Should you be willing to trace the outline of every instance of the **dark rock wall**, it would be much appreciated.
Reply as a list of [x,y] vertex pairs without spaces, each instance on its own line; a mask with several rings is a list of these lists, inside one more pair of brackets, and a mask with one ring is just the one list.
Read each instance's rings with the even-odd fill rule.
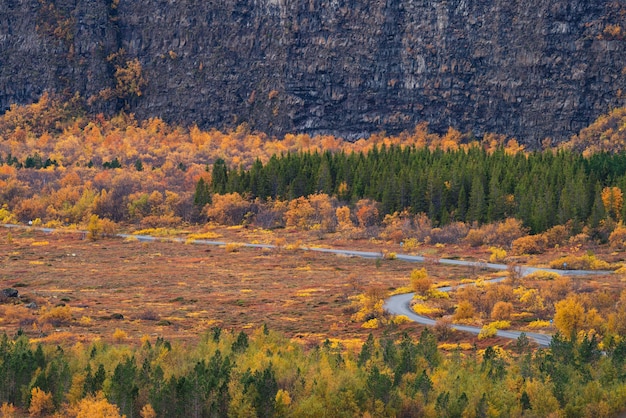
[[[231,127],[246,121],[252,128],[278,135],[287,132],[331,133],[353,139],[377,131],[398,132],[426,119],[434,131],[444,131],[450,126],[477,134],[496,132],[514,136],[532,146],[547,137],[563,141],[612,107],[625,105],[620,91],[625,87],[626,4],[622,1],[544,0],[436,0],[119,0],[119,4],[110,0],[0,0],[0,108],[5,109],[12,103],[29,103],[46,90],[95,98],[101,90],[115,87],[115,67],[106,57],[123,47],[126,59],[139,58],[147,82],[141,96],[129,101],[93,100],[94,111],[112,111],[126,105],[140,118],[159,116],[170,122],[195,123],[203,127]],[[610,25],[624,27],[621,33],[605,31]]]

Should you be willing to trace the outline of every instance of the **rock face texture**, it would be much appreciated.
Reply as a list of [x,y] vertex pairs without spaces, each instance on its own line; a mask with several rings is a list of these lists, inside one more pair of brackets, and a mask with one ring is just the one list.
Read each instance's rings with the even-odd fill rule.
[[[443,132],[450,126],[479,135],[489,132],[508,134],[533,147],[548,136],[555,141],[563,141],[612,107],[625,105],[622,90],[626,85],[626,4],[620,0],[473,0],[87,0],[0,0],[0,112],[13,103],[23,104],[35,101],[45,90],[72,96],[76,92],[88,100],[93,112],[111,112],[125,107],[141,118],[157,116],[167,121],[221,128],[247,122],[251,128],[279,135],[287,132],[332,133],[352,140],[380,130],[395,132],[411,128],[421,121],[428,121],[432,130]],[[137,58],[144,82],[136,89],[124,88],[133,82],[126,65]]]

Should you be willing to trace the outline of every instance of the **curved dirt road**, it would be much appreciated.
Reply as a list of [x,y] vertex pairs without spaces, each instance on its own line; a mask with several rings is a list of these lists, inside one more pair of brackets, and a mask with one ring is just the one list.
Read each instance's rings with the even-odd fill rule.
[[[436,321],[428,317],[417,314],[409,307],[415,293],[407,293],[392,296],[386,300],[383,308],[388,312],[395,315],[405,315],[411,320],[418,323],[431,326],[435,325]],[[549,346],[552,336],[551,334],[543,334],[531,332],[511,330],[498,330],[496,336],[512,339],[517,339],[523,333],[529,338],[534,341],[539,345],[545,347]],[[603,274],[609,274],[609,271],[562,270],[552,269],[545,269],[527,266],[520,266],[520,274],[524,276],[540,270],[545,271],[554,272],[563,275],[577,276]],[[453,264],[467,266],[479,266],[499,270],[505,270],[509,267],[503,264],[481,263],[468,261],[441,259],[438,261],[443,264]],[[454,324],[450,327],[456,330],[468,332],[474,334],[479,334],[481,329],[478,327]],[[448,286],[439,288],[440,291],[448,292],[452,290],[452,287]],[[504,277],[486,281],[492,283],[504,280]],[[415,258],[412,256],[402,257],[405,258]],[[418,261],[416,260],[406,260],[409,261]]]

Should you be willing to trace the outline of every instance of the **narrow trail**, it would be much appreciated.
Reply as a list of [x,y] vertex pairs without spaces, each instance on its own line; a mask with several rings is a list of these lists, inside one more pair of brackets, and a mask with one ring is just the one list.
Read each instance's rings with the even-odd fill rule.
[[[404,315],[411,320],[420,324],[432,326],[437,322],[428,317],[417,314],[409,307],[415,293],[393,295],[385,301],[383,308],[388,312],[395,315]],[[372,259],[378,259],[383,258],[383,253],[377,252],[311,247],[301,246],[301,250]],[[576,276],[610,274],[612,271],[563,270],[528,266],[518,266],[520,275],[525,276],[537,271],[544,271],[553,272],[563,275]],[[539,345],[544,347],[550,345],[552,334],[544,334],[514,330],[498,330],[497,336],[512,339],[517,339],[523,333]],[[510,267],[506,264],[488,263],[474,261],[445,259],[437,259],[436,263],[505,271]],[[147,235],[123,234],[114,235],[120,238],[134,238],[141,242],[163,241],[182,243],[188,242],[185,238],[171,237],[158,237]],[[3,224],[2,226],[6,228],[38,230],[47,233],[52,233],[60,230],[53,228],[34,227],[25,225]],[[396,259],[402,261],[420,263],[425,261],[425,257],[403,254],[397,254]],[[453,329],[479,335],[481,328],[472,326],[460,325],[451,325]],[[225,246],[229,242],[199,239],[193,241],[193,244],[200,245]],[[250,248],[265,248],[272,249],[280,247],[272,244],[261,244],[243,243],[242,246]],[[442,287],[437,290],[446,292],[451,291],[453,287]],[[487,281],[492,282],[500,281],[505,278],[501,277]],[[71,232],[87,234],[87,231],[73,231]]]

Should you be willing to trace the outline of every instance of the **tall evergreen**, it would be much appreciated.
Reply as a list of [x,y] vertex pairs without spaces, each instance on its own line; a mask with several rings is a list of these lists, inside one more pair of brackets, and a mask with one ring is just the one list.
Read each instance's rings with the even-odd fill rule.
[[212,170],[212,179],[211,177],[212,184],[212,188],[213,192],[218,194],[222,194],[226,193],[227,189],[228,181],[228,169],[224,160],[220,158],[215,161]]
[[[247,171],[241,168],[229,170],[221,159],[214,164],[211,190],[216,193],[235,192],[265,199],[292,199],[318,192],[324,192],[353,203],[361,199],[370,199],[380,202],[381,216],[405,209],[415,214],[426,213],[436,224],[443,225],[454,220],[473,222],[496,222],[512,216],[520,219],[534,232],[541,232],[555,225],[572,220],[572,224],[597,226],[604,216],[596,191],[596,183],[602,188],[616,185],[626,192],[626,154],[599,154],[586,158],[568,151],[507,154],[501,147],[490,154],[480,147],[448,151],[392,146],[374,146],[370,151],[357,153],[303,152],[273,156],[265,165],[258,159]],[[205,191],[197,184],[197,195],[199,200]]]
[[471,222],[476,221],[480,223],[485,220],[486,208],[486,203],[485,192],[482,180],[479,176],[475,176],[472,183],[469,199],[469,204],[466,219]]

